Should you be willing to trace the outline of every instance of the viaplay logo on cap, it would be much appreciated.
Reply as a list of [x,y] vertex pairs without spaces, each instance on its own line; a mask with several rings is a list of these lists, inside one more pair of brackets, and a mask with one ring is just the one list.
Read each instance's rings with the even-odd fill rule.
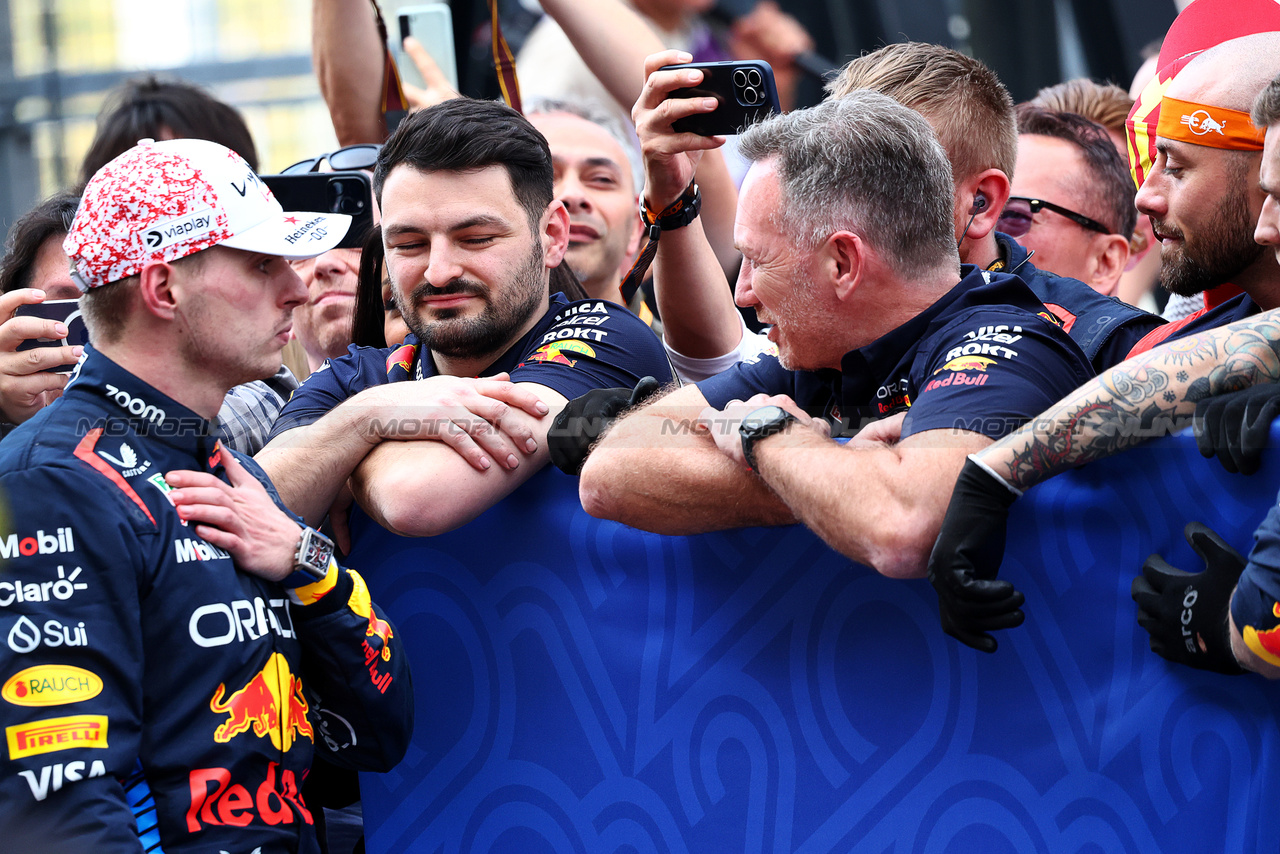
[[215,219],[214,212],[210,207],[159,223],[143,232],[143,237],[147,251],[156,252],[183,240],[199,239],[211,233],[215,228]]

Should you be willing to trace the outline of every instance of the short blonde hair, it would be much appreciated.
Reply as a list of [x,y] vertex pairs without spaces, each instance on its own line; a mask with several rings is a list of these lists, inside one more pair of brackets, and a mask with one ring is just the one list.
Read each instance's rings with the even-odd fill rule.
[[[79,307],[91,342],[96,344],[107,343],[118,343],[123,339],[134,311],[134,301],[139,290],[140,275],[133,275],[86,291],[80,298]],[[220,248],[215,246],[169,262],[173,266],[184,266],[191,272],[198,272],[210,252]]]
[[1017,157],[1017,131],[1012,98],[995,73],[980,61],[945,46],[915,42],[891,44],[850,61],[827,87],[829,97],[841,97],[856,89],[874,89],[921,113],[933,128],[950,160],[956,184],[994,167],[1012,178]]
[[1134,101],[1125,90],[1113,84],[1099,84],[1087,78],[1077,78],[1040,89],[1030,103],[1051,111],[1072,113],[1085,117],[1109,130],[1122,136],[1127,132],[1125,124]]
[[79,306],[90,341],[96,344],[118,343],[123,338],[131,312],[131,304],[141,279],[136,275],[88,290],[80,297]]

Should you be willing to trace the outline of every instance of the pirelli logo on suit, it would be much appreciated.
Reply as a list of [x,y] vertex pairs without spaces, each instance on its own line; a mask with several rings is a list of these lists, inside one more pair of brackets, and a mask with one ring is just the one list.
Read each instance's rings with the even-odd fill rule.
[[72,715],[5,727],[9,759],[16,759],[74,748],[107,748],[108,717],[104,715]]

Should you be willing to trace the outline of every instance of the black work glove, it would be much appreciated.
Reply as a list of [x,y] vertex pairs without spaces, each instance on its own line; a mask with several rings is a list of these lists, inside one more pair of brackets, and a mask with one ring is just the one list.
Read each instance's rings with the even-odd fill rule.
[[548,444],[551,462],[565,474],[579,475],[594,443],[623,411],[643,403],[660,389],[660,385],[654,377],[648,376],[641,379],[634,389],[622,388],[595,389],[570,401],[557,415],[548,434]]
[[1280,413],[1280,383],[1264,383],[1233,392],[1206,398],[1197,403],[1193,421],[1194,432],[1199,450],[1206,459],[1216,454],[1226,470],[1233,473],[1254,474],[1260,466],[1262,451],[1268,447],[1272,422]]
[[995,579],[1003,558],[1008,510],[1018,496],[1009,486],[969,458],[959,476],[928,566],[928,578],[938,594],[941,624],[947,634],[976,649],[989,653],[995,652],[998,644],[987,632],[1020,626],[1025,618],[1021,608],[1025,597],[1008,582]]
[[1189,573],[1171,566],[1159,555],[1152,554],[1143,565],[1143,574],[1132,582],[1131,595],[1139,607],[1137,622],[1149,633],[1151,650],[1169,661],[1199,669],[1234,675],[1244,673],[1232,653],[1228,617],[1231,595],[1245,566],[1246,560],[1209,528],[1196,521],[1186,525],[1184,536],[1205,563],[1204,571]]

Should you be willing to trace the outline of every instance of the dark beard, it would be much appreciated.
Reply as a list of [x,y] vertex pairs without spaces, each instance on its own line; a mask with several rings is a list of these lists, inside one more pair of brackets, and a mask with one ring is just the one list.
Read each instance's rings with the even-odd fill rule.
[[[528,320],[546,291],[545,269],[541,242],[534,240],[525,262],[508,281],[500,284],[494,297],[495,289],[471,280],[457,279],[438,289],[424,282],[414,289],[408,306],[401,303],[398,290],[394,291],[397,304],[408,327],[430,351],[449,358],[470,359],[503,351],[512,343],[513,336]],[[437,311],[435,320],[425,322],[416,309],[422,297],[448,294],[477,294],[487,299],[481,315],[463,319],[456,310]]]
[[[1202,236],[1196,239],[1194,245],[1183,242],[1171,258],[1162,249],[1160,274],[1162,286],[1173,294],[1192,296],[1222,284],[1230,282],[1257,260],[1264,248],[1253,240],[1255,224],[1251,222],[1248,207],[1245,203],[1245,188],[1242,184],[1238,192],[1229,192],[1224,195],[1207,223]],[[1161,232],[1168,233],[1168,229],[1160,228]]]

